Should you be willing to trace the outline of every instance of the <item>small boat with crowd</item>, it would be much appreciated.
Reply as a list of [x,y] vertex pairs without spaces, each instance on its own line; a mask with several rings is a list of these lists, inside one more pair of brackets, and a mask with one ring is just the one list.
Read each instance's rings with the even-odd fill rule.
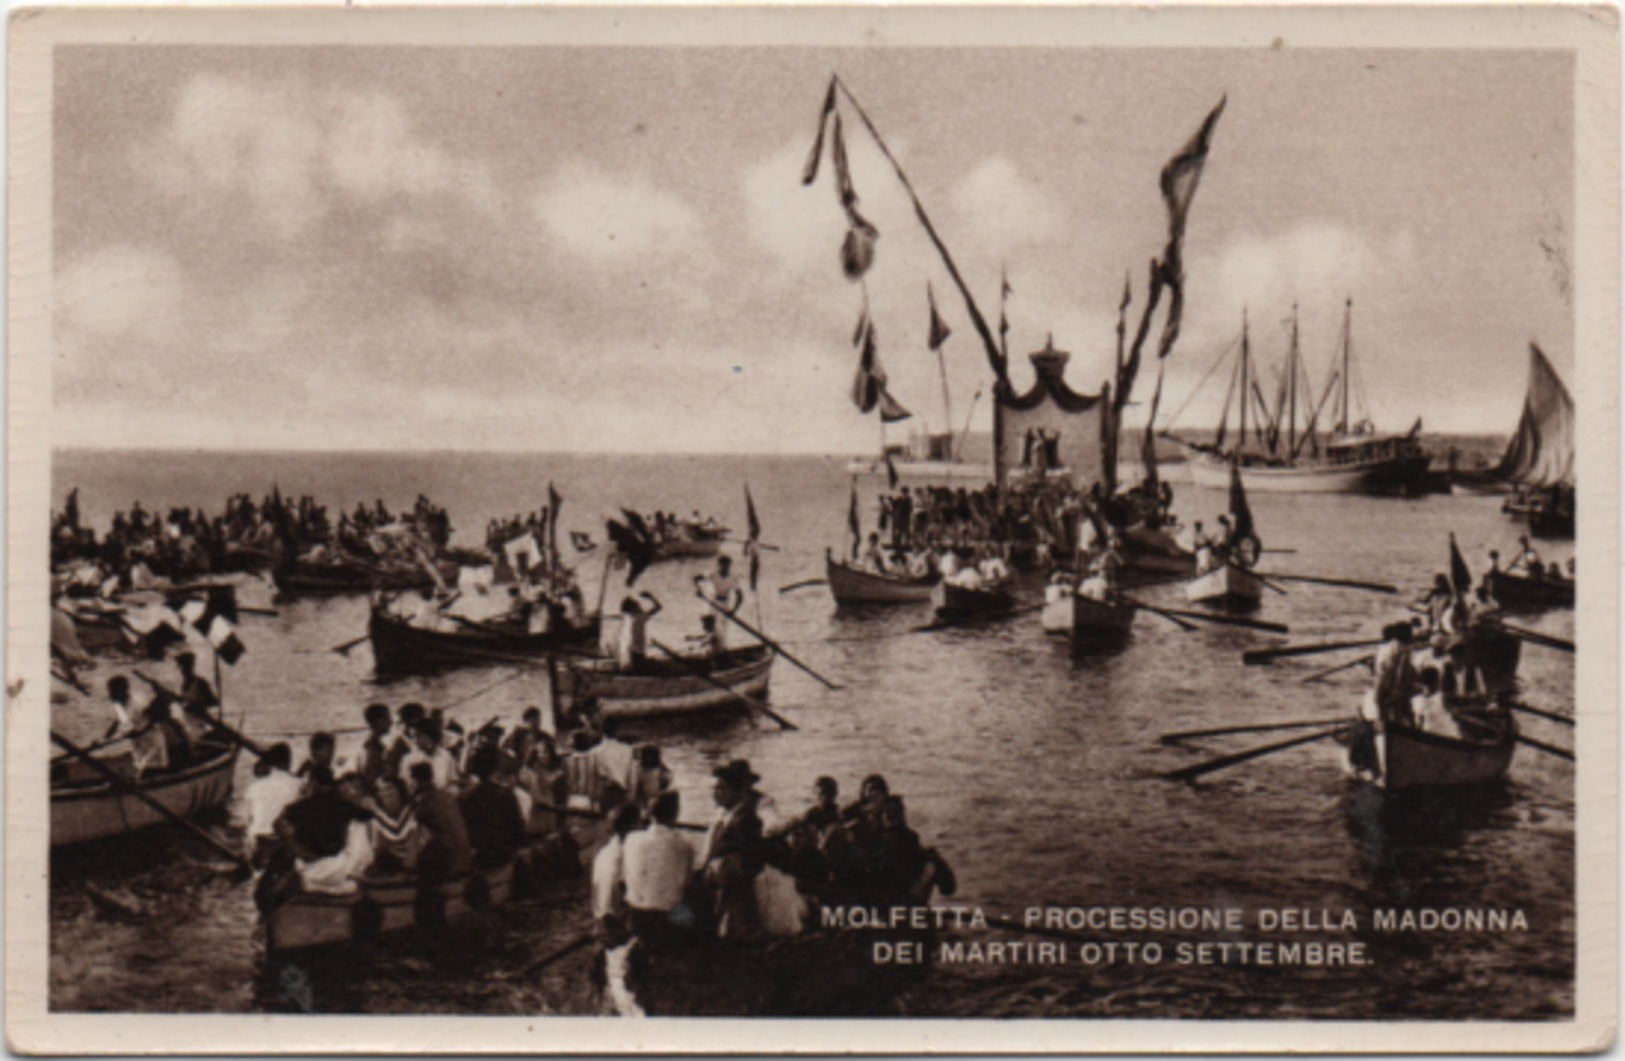
[[1360,760],[1352,743],[1349,752],[1349,773],[1389,793],[1417,789],[1482,785],[1502,779],[1508,770],[1518,742],[1518,726],[1510,711],[1486,696],[1446,699],[1447,715],[1434,726],[1407,725],[1389,722],[1375,728],[1367,754],[1375,754],[1375,764]]
[[704,559],[716,556],[729,533],[729,528],[710,521],[679,519],[663,526],[654,550],[655,560],[688,559]]
[[938,620],[953,622],[995,617],[1007,614],[1016,609],[1017,601],[1008,579],[975,586],[959,584],[950,579],[941,581],[933,587],[931,597]]
[[455,667],[511,663],[518,659],[543,659],[553,654],[594,654],[599,642],[599,620],[594,616],[579,625],[533,632],[527,620],[508,616],[479,621],[451,615],[441,616],[433,627],[421,626],[379,604],[372,609],[368,628],[377,676],[389,676],[431,673]]
[[826,552],[826,578],[835,601],[842,605],[922,603],[931,599],[933,590],[941,577],[934,572],[923,575],[874,571],[835,559],[832,554]]
[[[428,589],[435,585],[435,575],[418,565],[379,565],[356,561],[329,562],[300,559],[276,568],[271,576],[279,592],[285,595],[311,595],[363,593],[376,590],[397,591]],[[455,581],[456,570],[438,572],[443,579],[448,572]]]
[[231,797],[239,745],[228,742],[210,742],[201,746],[195,759],[189,765],[137,774],[130,756],[108,756],[100,761],[124,780],[120,786],[74,757],[52,763],[50,798],[50,846],[61,847],[128,834],[168,822],[167,818],[147,801],[154,801],[180,817],[192,817],[223,807]]
[[1550,569],[1539,577],[1494,569],[1486,574],[1485,579],[1495,600],[1506,610],[1536,610],[1548,608],[1572,608],[1575,603],[1575,582]]
[[1210,571],[1199,575],[1185,585],[1185,595],[1188,602],[1235,610],[1249,610],[1257,608],[1261,600],[1263,589],[1263,580],[1253,572],[1233,563],[1222,563]]

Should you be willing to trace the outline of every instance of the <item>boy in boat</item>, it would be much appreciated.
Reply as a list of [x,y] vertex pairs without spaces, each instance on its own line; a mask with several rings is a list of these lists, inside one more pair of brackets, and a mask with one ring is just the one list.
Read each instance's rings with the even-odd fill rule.
[[421,703],[410,702],[401,706],[397,714],[398,723],[385,758],[384,771],[387,776],[404,777],[403,763],[411,756],[415,748],[415,742],[412,735],[416,728],[425,718],[426,710]]
[[652,593],[644,591],[638,594],[650,605],[647,609],[640,604],[638,597],[628,595],[621,604],[621,627],[616,644],[616,664],[623,670],[633,670],[640,666],[647,657],[647,623],[664,609],[661,603]]
[[721,632],[715,614],[706,614],[701,616],[701,633],[697,635],[690,635],[685,639],[691,647],[689,655],[712,664],[723,654],[724,650]]
[[[732,617],[743,604],[743,593],[731,571],[731,558],[725,555],[717,557],[717,569],[709,576],[695,576],[696,593],[726,614]],[[724,647],[719,627],[719,649]]]
[[460,785],[461,777],[455,759],[443,745],[443,733],[437,720],[431,717],[423,720],[413,729],[413,737],[416,748],[403,762],[403,769],[410,771],[413,777],[417,765],[429,765],[434,786],[444,791]]
[[386,704],[374,702],[366,706],[363,716],[368,732],[356,757],[356,769],[370,788],[380,777],[395,775],[388,765],[389,739],[392,727],[391,713]]
[[880,545],[880,535],[876,532],[871,532],[868,537],[866,546],[860,559],[863,568],[874,573],[883,574],[888,573],[888,566],[883,552]]
[[285,809],[301,797],[303,785],[291,772],[291,747],[285,742],[278,742],[266,751],[253,768],[255,777],[243,795],[248,815],[245,836],[249,857],[256,867],[265,868],[277,841],[276,822]]
[[313,778],[320,772],[329,777],[333,776],[336,753],[336,740],[333,734],[324,731],[312,734],[308,741],[308,757],[301,765],[295,776],[302,780],[306,787],[306,795],[314,791],[316,786]]
[[525,828],[518,804],[511,789],[499,787],[493,779],[500,764],[501,753],[494,744],[483,743],[472,753],[469,771],[477,781],[460,797],[459,804],[473,852],[473,864],[478,869],[493,870],[512,862],[523,842]]

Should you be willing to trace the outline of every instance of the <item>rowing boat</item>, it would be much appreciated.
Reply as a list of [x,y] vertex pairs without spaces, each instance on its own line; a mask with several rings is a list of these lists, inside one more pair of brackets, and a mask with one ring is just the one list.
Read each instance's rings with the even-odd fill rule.
[[931,599],[932,590],[940,578],[936,573],[920,576],[872,572],[837,560],[826,555],[826,574],[832,595],[839,605],[862,604],[920,603]]
[[603,717],[635,717],[741,709],[747,705],[740,698],[765,699],[775,653],[763,645],[754,645],[722,653],[715,661],[683,656],[678,659],[641,659],[630,669],[621,668],[614,660],[572,660],[560,672],[560,701],[573,707],[590,697],[598,700],[598,710]]
[[655,560],[702,558],[712,557],[718,554],[729,528],[686,520],[679,520],[673,526],[669,534],[655,545]]
[[432,673],[452,667],[513,662],[515,657],[540,659],[556,653],[580,654],[595,651],[600,634],[597,618],[563,632],[532,633],[514,620],[466,621],[456,629],[430,629],[412,625],[409,621],[375,607],[370,616],[368,633],[372,646],[375,673],[380,676]]
[[1348,765],[1351,775],[1386,792],[1488,784],[1503,778],[1511,763],[1518,739],[1517,723],[1507,708],[1491,705],[1482,698],[1459,702],[1451,709],[1457,732],[1450,734],[1390,723],[1376,728],[1370,733],[1376,758],[1376,768],[1355,764],[1356,744],[1350,743]]
[[1071,596],[1072,614],[1070,635],[1075,648],[1097,643],[1120,641],[1130,633],[1138,608],[1134,605],[1121,599],[1102,600],[1080,593]]
[[414,875],[362,876],[355,892],[343,896],[297,891],[263,914],[268,952],[277,953],[346,945],[413,928],[421,921],[448,922],[464,917],[471,911],[502,905],[525,890],[572,875],[559,868],[568,860],[588,860],[608,830],[601,823],[572,827],[570,835],[556,834],[533,843],[517,860],[491,870],[477,870],[451,880],[425,885]]
[[1550,576],[1539,579],[1498,570],[1487,573],[1486,578],[1492,596],[1502,607],[1510,610],[1573,607],[1575,602],[1575,584],[1571,580]]
[[1255,608],[1260,602],[1264,586],[1263,580],[1254,573],[1234,564],[1222,564],[1212,570],[1198,575],[1185,585],[1185,596],[1190,602],[1240,610]]
[[[110,783],[82,763],[65,761],[52,765],[50,846],[59,847],[120,835],[167,822],[165,816],[134,795],[116,790]],[[231,794],[238,746],[234,744],[205,744],[205,754],[193,764],[136,778],[128,756],[106,756],[102,761],[113,770],[130,775],[129,785],[178,815],[188,818],[225,805]]]
[[432,575],[418,566],[366,566],[351,563],[325,564],[297,561],[272,571],[272,578],[279,592],[286,594],[339,594],[365,592],[373,590],[405,590],[433,588],[435,583]]
[[933,587],[931,598],[939,620],[960,620],[997,616],[1013,611],[1017,603],[1006,582],[978,588],[960,586],[944,581]]

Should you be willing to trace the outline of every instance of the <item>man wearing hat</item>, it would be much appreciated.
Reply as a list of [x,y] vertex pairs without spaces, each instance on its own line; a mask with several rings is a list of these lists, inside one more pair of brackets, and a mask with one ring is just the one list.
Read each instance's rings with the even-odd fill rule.
[[759,796],[753,787],[760,778],[751,769],[748,761],[740,759],[714,770],[713,795],[719,811],[709,831],[700,864],[703,879],[714,895],[718,937],[736,940],[751,940],[761,935],[754,884],[763,867],[763,825],[757,811]]

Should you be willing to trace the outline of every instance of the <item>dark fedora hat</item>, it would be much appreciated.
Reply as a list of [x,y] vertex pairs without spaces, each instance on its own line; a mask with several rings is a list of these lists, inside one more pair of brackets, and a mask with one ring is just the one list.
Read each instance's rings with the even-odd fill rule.
[[714,777],[724,781],[737,789],[746,789],[760,780],[759,776],[753,772],[747,759],[736,759],[721,767],[716,768],[713,772]]

